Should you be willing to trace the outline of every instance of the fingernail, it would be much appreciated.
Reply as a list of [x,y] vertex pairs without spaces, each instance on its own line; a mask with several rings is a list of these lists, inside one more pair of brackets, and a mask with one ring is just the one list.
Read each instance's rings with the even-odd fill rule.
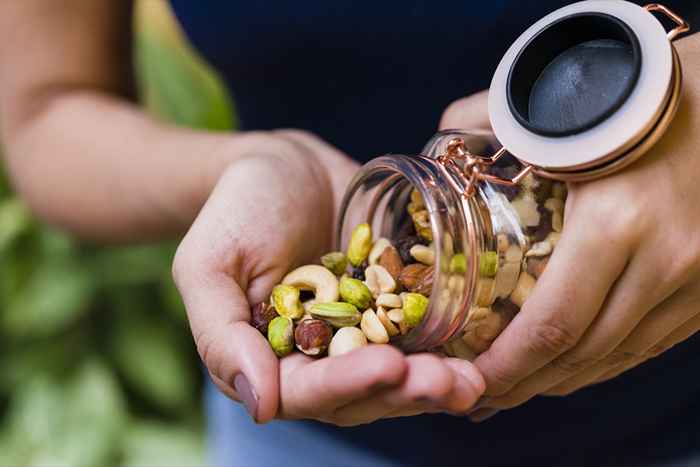
[[476,423],[480,423],[487,420],[491,418],[501,411],[498,409],[485,408],[475,412],[469,417],[472,422]]
[[486,406],[491,399],[483,395],[471,408],[463,412],[458,413],[450,412],[450,415],[459,416],[468,416],[476,412]]
[[246,409],[255,422],[257,422],[258,396],[246,377],[243,373],[239,373],[234,379],[234,388],[243,402]]

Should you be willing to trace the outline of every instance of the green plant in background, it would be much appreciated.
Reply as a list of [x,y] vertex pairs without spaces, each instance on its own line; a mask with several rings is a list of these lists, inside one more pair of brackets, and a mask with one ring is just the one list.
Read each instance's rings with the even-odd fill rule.
[[[180,299],[170,277],[170,265],[175,243],[127,247],[94,247],[38,223],[11,190],[4,175],[0,173],[0,369],[0,466],[38,466],[45,465],[90,466],[201,465],[204,461],[203,423],[200,406],[201,375]],[[186,126],[224,130],[234,128],[235,120],[230,101],[223,86],[184,42],[162,0],[141,0],[137,8],[136,35],[136,61],[143,103],[154,115]]]

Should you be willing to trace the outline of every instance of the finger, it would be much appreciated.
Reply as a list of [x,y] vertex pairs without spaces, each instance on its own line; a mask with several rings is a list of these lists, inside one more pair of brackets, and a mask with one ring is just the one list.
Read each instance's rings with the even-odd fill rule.
[[[605,238],[584,216],[574,217],[565,225],[562,237],[536,287],[515,318],[487,351],[479,356],[475,362],[487,381],[487,393],[490,397],[503,395],[525,378],[574,346],[597,315],[612,285],[623,270],[629,253],[628,246],[614,238]],[[611,253],[604,255],[599,254],[600,247],[604,244]]]
[[486,90],[467,97],[462,98],[449,105],[443,114],[439,126],[439,130],[454,129],[490,129],[490,123],[488,115],[488,90]]
[[472,407],[485,388],[485,384],[478,370],[470,363],[459,359],[441,358],[431,354],[416,354],[406,358],[408,370],[405,381],[398,387],[384,391],[372,397],[348,405],[336,411],[334,418],[338,423],[354,425],[371,422],[381,418],[389,418],[414,415],[422,413],[451,411],[456,412],[463,412]]
[[[635,256],[612,288],[602,309],[581,339],[575,346],[523,380],[503,396],[490,400],[489,406],[503,409],[512,408],[524,403],[536,395],[552,389],[569,393],[571,388],[578,388],[593,381],[603,373],[635,354],[616,349],[633,331],[637,334],[646,315],[676,289],[673,284],[659,280],[657,276],[648,273],[652,259],[643,253]],[[678,327],[678,315],[674,315],[666,326]]]
[[173,268],[173,274],[187,311],[189,322],[197,349],[202,360],[212,375],[238,395],[238,399],[243,401],[252,418],[261,423],[271,420],[277,412],[279,396],[279,362],[262,334],[248,324],[250,317],[250,309],[244,293],[232,278],[226,273],[204,267],[189,253],[186,244],[182,248],[185,253],[178,252]]
[[700,315],[696,315],[659,342],[655,343],[649,350],[645,356],[636,358],[617,367],[603,374],[595,383],[603,382],[616,377],[628,370],[635,367],[644,362],[658,355],[693,336],[700,330]]
[[400,351],[388,345],[370,345],[346,354],[313,361],[300,355],[293,355],[284,359],[281,363],[281,407],[280,414],[282,418],[302,418],[325,419],[336,410],[357,400],[362,400],[391,387],[401,384],[406,376],[407,368],[406,359]]
[[670,337],[673,346],[677,341],[675,336],[689,336],[688,329],[692,329],[695,324],[694,320],[700,311],[698,307],[698,295],[691,286],[678,292],[649,313],[639,324],[635,330],[607,357],[594,367],[551,388],[545,394],[550,395],[566,395],[588,385],[597,383],[604,378],[606,374],[619,374],[643,362],[660,354],[670,348],[666,343]]

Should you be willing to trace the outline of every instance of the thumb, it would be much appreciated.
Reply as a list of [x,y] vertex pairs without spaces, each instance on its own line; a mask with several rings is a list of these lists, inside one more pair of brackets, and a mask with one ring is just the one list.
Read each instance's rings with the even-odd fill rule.
[[444,112],[441,119],[439,127],[440,130],[455,129],[479,129],[490,130],[491,128],[488,113],[488,90],[483,91],[460,99],[450,104]]
[[264,423],[273,419],[277,413],[279,398],[279,362],[262,334],[250,325],[250,307],[242,290],[230,276],[222,272],[204,271],[191,265],[181,266],[176,263],[174,273],[176,283],[184,301],[196,346],[200,356],[217,386],[228,396],[243,403],[251,416],[257,423]]

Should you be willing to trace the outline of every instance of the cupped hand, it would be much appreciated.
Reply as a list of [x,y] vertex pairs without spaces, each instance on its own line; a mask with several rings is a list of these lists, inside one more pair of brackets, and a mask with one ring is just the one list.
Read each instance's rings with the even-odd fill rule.
[[[692,110],[700,104],[700,64],[697,53],[690,53],[698,39],[692,38],[679,44],[687,75],[680,111],[665,137],[637,163],[614,175],[591,182],[570,185],[562,237],[535,289],[516,317],[490,348],[475,361],[487,383],[486,395],[479,403],[473,418],[480,421],[500,410],[520,405],[536,395],[567,395],[583,387],[612,378],[662,353],[700,330],[700,169],[697,151],[700,121]],[[481,96],[456,103],[442,120],[445,127],[458,127],[466,115],[470,121],[484,121],[485,99]]]
[[228,396],[243,403],[257,422],[264,423],[274,418],[291,419],[309,418],[341,425],[357,425],[381,418],[437,411],[463,412],[471,407],[484,390],[484,382],[477,370],[469,363],[428,354],[407,356],[389,345],[371,345],[344,355],[316,360],[297,352],[278,361],[263,335],[249,324],[251,306],[267,299],[273,286],[289,271],[299,265],[315,261],[330,249],[340,196],[357,166],[338,151],[309,134],[298,131],[279,131],[268,134],[249,136],[257,139],[250,152],[236,159],[225,172],[178,249],[173,268],[175,280],[184,300],[196,346],[215,384]]

